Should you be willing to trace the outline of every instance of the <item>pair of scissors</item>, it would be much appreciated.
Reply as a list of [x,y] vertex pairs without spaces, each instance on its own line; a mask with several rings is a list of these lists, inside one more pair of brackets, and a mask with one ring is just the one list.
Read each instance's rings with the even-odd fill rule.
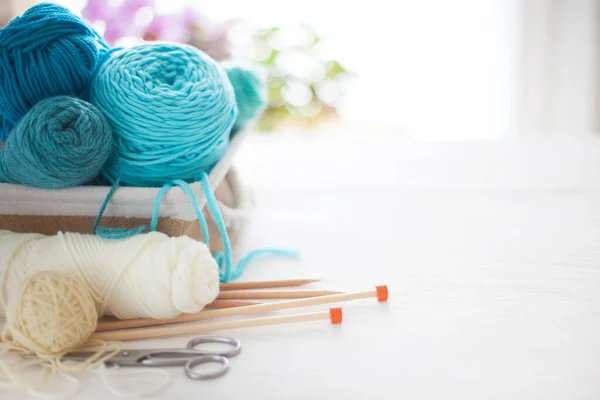
[[[225,374],[230,366],[228,358],[238,355],[241,350],[241,344],[238,340],[226,337],[206,336],[190,340],[185,348],[149,349],[134,349],[122,350],[113,357],[105,361],[105,366],[136,367],[160,367],[183,366],[186,376],[193,380],[200,380],[216,378]],[[93,352],[74,352],[63,355],[62,360],[69,360],[82,361],[94,354]],[[204,344],[225,344],[232,348],[226,351],[214,351],[198,349],[197,347]],[[197,365],[215,362],[221,366],[215,371],[201,373],[194,370]]]

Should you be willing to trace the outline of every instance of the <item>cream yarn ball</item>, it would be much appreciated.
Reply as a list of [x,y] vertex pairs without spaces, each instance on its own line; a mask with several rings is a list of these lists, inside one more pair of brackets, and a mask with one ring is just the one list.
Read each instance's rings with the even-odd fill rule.
[[80,279],[56,272],[41,272],[30,277],[24,284],[19,292],[9,300],[6,312],[6,325],[5,329],[12,337],[13,344],[33,353],[54,356],[76,349],[84,345],[96,328],[98,316],[94,301],[87,287]]
[[171,237],[159,232],[146,233],[120,240],[109,240],[98,236],[66,232],[51,236],[28,233],[18,233],[0,230],[0,317],[6,314],[6,303],[30,276],[43,271],[60,273],[80,279],[86,286],[95,302],[99,316],[113,316],[120,319],[147,318],[163,319],[176,317],[184,313],[197,313],[216,298],[219,292],[219,268],[208,247],[203,243],[186,236]]

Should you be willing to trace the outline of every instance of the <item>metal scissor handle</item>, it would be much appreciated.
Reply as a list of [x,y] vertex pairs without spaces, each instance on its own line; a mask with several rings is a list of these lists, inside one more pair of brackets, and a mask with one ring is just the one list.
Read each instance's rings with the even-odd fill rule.
[[[216,355],[226,357],[231,357],[235,356],[240,353],[241,349],[241,343],[237,340],[232,338],[215,336],[205,336],[196,338],[189,341],[186,347],[188,349],[192,349],[200,351],[205,355]],[[216,343],[229,345],[232,349],[226,352],[220,351],[216,351],[200,350],[196,347],[204,344],[208,344],[210,343]]]
[[[190,360],[186,363],[184,367],[185,373],[187,377],[193,380],[198,380],[211,379],[219,377],[223,375],[227,372],[229,365],[229,361],[226,357],[219,355],[207,355],[205,356],[201,356]],[[195,367],[201,364],[205,364],[206,363],[218,363],[222,366],[215,371],[211,372],[206,372],[202,373],[194,371]]]
[[[229,345],[233,348],[226,352],[214,351],[214,352],[202,350],[202,353],[207,354],[189,360],[184,367],[185,372],[187,377],[194,380],[200,380],[217,378],[223,375],[227,372],[229,365],[229,361],[227,357],[232,357],[240,353],[241,349],[241,343],[236,339],[225,337],[215,337],[207,336],[205,337],[200,337],[190,340],[187,345],[187,348],[197,350],[196,347],[203,344],[210,343],[220,343]],[[206,363],[219,363],[221,366],[217,371],[201,373],[194,371],[194,368],[199,365]]]

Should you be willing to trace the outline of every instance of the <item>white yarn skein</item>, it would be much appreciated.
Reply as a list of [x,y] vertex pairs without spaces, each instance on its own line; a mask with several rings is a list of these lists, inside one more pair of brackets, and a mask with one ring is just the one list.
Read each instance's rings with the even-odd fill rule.
[[74,233],[60,233],[54,236],[35,234],[22,234],[0,229],[0,316],[4,316],[7,301],[14,292],[19,290],[29,276],[42,271],[55,271],[78,277],[88,285],[100,316],[109,315],[122,319],[141,318],[173,318],[183,313],[196,313],[216,298],[219,292],[219,278],[218,267],[205,244],[185,236],[173,238],[158,232],[137,235],[123,240],[107,240],[94,235],[86,235]]

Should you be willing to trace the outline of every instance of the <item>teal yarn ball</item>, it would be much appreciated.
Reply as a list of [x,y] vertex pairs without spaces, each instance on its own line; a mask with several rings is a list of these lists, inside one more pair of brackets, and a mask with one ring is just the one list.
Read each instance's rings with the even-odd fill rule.
[[244,128],[263,111],[267,100],[266,85],[255,72],[250,69],[240,66],[235,65],[225,67],[226,72],[234,90],[236,102],[238,110],[238,115],[233,127],[232,134]]
[[101,175],[112,184],[118,180],[122,186],[158,187],[174,179],[180,179],[187,182],[197,181],[202,173],[209,172],[225,153],[229,145],[229,133],[237,115],[233,89],[222,67],[206,54],[194,47],[182,44],[153,42],[115,51],[100,68],[91,85],[90,101],[106,115],[114,133],[116,151],[110,158]]
[[0,182],[20,184],[43,189],[63,189],[88,183],[98,175],[112,150],[113,142],[111,130],[107,120],[94,106],[82,100],[65,96],[58,96],[41,100],[25,115],[11,132],[0,151]]
[[36,103],[46,98],[61,95],[83,97],[96,68],[102,61],[109,47],[98,34],[81,19],[62,6],[50,3],[42,3],[29,8],[22,16],[14,18],[6,27],[0,29],[0,140],[4,141],[12,129]]

